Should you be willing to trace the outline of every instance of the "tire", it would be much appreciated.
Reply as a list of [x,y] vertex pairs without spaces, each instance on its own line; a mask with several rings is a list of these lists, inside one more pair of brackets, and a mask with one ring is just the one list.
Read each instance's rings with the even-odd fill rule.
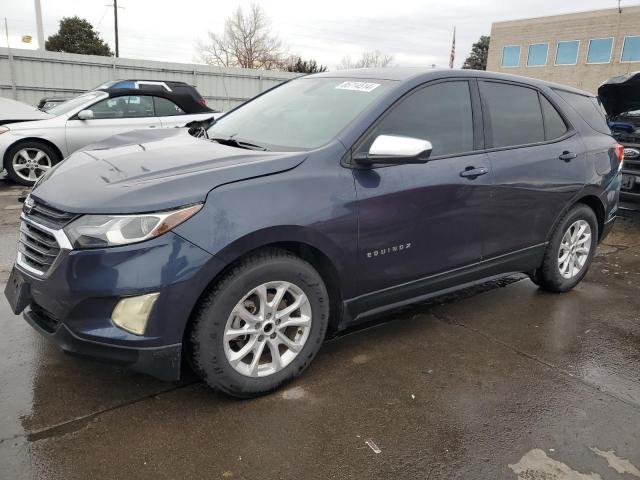
[[[531,280],[544,290],[555,292],[565,292],[575,287],[586,275],[596,250],[599,235],[596,215],[589,206],[582,204],[577,204],[566,213],[558,223],[546,248],[541,266],[534,271],[529,273]],[[582,250],[588,246],[588,253]],[[584,234],[580,234],[584,227]],[[576,237],[573,241],[572,234]],[[588,233],[589,237],[584,236]]]
[[[200,303],[195,312],[190,337],[191,362],[196,372],[208,386],[235,397],[248,398],[271,392],[301,374],[315,357],[325,337],[329,318],[329,298],[322,278],[310,264],[286,251],[278,249],[268,249],[247,257],[225,274]],[[280,293],[282,300],[274,299]],[[237,332],[248,332],[242,336]]]
[[[12,181],[21,185],[29,186],[33,186],[38,178],[61,160],[59,155],[54,148],[43,142],[35,140],[29,140],[12,145],[6,152],[4,166],[8,176]],[[25,165],[29,162],[34,162],[22,169],[15,167],[24,163]]]

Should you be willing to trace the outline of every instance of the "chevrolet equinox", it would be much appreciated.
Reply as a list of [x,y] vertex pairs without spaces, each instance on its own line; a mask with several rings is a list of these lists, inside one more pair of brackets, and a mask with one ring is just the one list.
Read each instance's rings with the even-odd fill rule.
[[586,274],[598,244],[614,223],[619,194],[623,148],[614,141],[594,95],[567,87],[514,76],[463,70],[368,69],[317,74],[289,81],[236,108],[208,129],[208,138],[194,138],[183,129],[129,132],[82,149],[43,175],[25,201],[21,217],[17,259],[5,291],[13,311],[69,352],[106,359],[165,380],[178,380],[182,361],[186,359],[209,386],[241,398],[267,393],[305,371],[326,337],[388,309],[516,272],[526,272],[540,288],[554,292],[570,291]]

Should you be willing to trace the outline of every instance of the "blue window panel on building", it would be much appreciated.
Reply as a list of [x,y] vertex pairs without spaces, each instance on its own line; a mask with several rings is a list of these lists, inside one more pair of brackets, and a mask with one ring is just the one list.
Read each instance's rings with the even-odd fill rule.
[[622,54],[622,62],[629,62],[640,61],[640,36],[632,36],[628,37],[625,37]]
[[504,67],[515,67],[519,66],[520,54],[520,50],[521,50],[520,46],[506,46],[503,48],[502,65]]
[[547,61],[548,51],[548,43],[544,43],[540,44],[535,44],[529,45],[528,49],[527,66],[539,66],[546,65]]
[[609,63],[611,59],[613,44],[613,38],[604,38],[600,39],[590,39],[587,57],[587,63]]
[[558,65],[572,65],[577,64],[577,60],[579,48],[579,41],[562,41],[558,42],[556,54],[556,59],[555,63]]

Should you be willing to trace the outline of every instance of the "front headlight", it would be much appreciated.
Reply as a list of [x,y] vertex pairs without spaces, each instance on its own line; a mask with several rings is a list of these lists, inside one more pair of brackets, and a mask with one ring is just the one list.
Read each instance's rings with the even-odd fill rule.
[[153,213],[132,215],[83,215],[65,227],[64,231],[74,248],[97,248],[129,244],[143,241],[163,234],[171,230],[198,212],[203,204],[197,204],[176,210]]
[[0,126],[0,134],[4,133],[10,130],[9,129],[9,128],[4,126]]

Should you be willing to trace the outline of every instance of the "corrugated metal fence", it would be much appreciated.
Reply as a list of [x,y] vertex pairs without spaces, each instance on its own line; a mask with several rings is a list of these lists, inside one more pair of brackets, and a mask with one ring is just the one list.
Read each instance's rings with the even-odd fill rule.
[[211,108],[226,111],[263,91],[298,75],[284,72],[231,68],[225,68],[194,64],[186,64],[51,52],[44,52],[29,50],[0,48],[0,96],[16,99],[34,105],[44,96],[74,96],[95,87],[104,82],[115,79],[138,79],[183,81],[195,86],[204,97]]

